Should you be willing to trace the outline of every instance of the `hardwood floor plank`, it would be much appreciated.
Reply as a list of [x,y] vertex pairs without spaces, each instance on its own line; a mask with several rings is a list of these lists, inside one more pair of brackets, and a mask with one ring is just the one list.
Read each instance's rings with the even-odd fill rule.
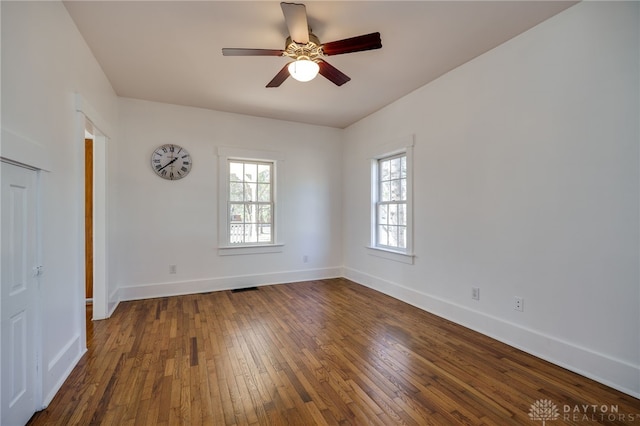
[[[316,425],[378,425],[533,424],[528,416],[533,403],[542,399],[550,400],[560,408],[587,405],[614,407],[621,416],[613,418],[589,416],[589,424],[633,424],[640,420],[640,401],[487,337],[345,279],[333,279],[260,287],[256,290],[236,293],[225,291],[121,303],[111,319],[94,322],[89,349],[46,410],[35,414],[29,425]],[[569,416],[558,419],[554,424],[585,424],[582,420]]]

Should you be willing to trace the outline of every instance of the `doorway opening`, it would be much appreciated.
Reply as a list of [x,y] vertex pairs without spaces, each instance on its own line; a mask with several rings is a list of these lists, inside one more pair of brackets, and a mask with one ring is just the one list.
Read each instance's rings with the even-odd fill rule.
[[[78,288],[78,321],[81,325],[81,340],[90,345],[92,338],[92,327],[95,321],[107,318],[116,304],[109,302],[108,275],[108,207],[107,209],[109,187],[107,174],[108,136],[94,121],[99,118],[93,109],[78,94],[77,99],[78,127],[77,140],[80,156],[79,173],[78,178],[84,180],[84,187],[80,187],[85,199],[79,206],[79,215],[85,219],[80,225],[78,230],[85,239],[77,241],[83,245],[78,260],[83,270],[79,271],[86,280]],[[104,129],[110,127],[102,123]]]
[[85,172],[85,186],[84,190],[85,194],[85,306],[86,328],[86,336],[87,346],[92,341],[93,333],[93,275],[94,269],[93,242],[93,223],[94,213],[93,190],[94,182],[93,135],[85,130],[85,139],[84,143],[85,151],[85,160],[84,164]]

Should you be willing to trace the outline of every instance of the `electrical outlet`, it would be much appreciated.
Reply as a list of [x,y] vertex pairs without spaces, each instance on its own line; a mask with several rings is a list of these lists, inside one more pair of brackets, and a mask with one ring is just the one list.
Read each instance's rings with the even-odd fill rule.
[[517,295],[514,299],[514,310],[521,311],[521,313],[524,309],[524,299],[521,297],[517,297]]
[[480,298],[480,289],[477,287],[472,287],[472,294],[471,296],[473,300],[479,300]]
[[177,272],[177,265],[169,265],[169,273],[172,274],[176,274]]

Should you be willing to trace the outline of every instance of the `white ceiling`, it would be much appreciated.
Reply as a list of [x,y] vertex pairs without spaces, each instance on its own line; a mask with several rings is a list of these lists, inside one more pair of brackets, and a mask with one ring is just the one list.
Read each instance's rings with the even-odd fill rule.
[[339,87],[320,76],[308,83],[301,83],[289,78],[278,89],[264,87],[287,62],[285,57],[222,57],[222,47],[284,49],[287,31],[278,1],[66,1],[66,7],[119,96],[341,128],[349,125],[571,6],[576,2],[553,1],[305,1],[310,26],[322,43],[380,31],[383,49],[326,57],[329,63],[351,77],[351,81]]

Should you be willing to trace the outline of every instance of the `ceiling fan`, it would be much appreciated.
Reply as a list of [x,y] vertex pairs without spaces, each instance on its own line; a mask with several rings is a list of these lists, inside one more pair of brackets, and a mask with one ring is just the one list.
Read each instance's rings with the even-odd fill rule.
[[382,47],[380,33],[377,32],[322,44],[316,35],[314,35],[308,25],[305,5],[301,4],[281,2],[281,6],[290,36],[286,40],[285,49],[222,48],[223,56],[280,56],[294,59],[281,69],[266,87],[279,87],[290,75],[300,81],[308,81],[313,79],[318,73],[340,87],[351,79],[349,77],[322,59],[327,56],[377,49]]

